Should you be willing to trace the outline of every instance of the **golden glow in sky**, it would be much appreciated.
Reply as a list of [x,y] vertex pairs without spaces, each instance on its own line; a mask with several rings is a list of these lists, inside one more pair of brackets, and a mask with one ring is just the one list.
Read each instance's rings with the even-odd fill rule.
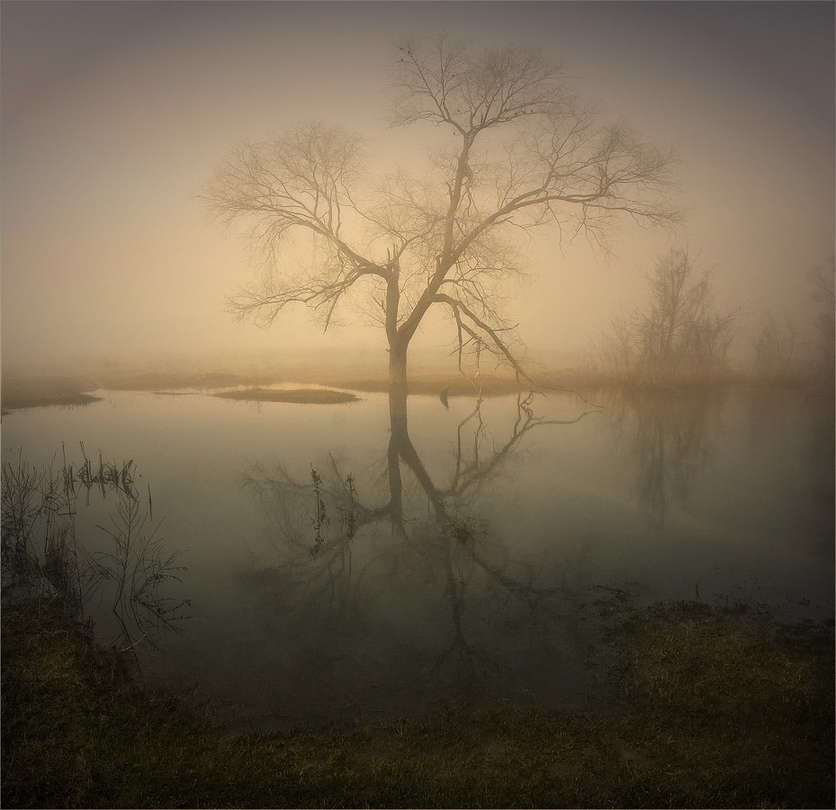
[[232,144],[316,117],[361,131],[382,166],[398,159],[416,166],[424,143],[386,128],[387,69],[399,37],[444,35],[493,44],[523,43],[537,46],[562,63],[580,92],[598,101],[605,115],[629,119],[641,133],[677,147],[681,156],[679,201],[689,214],[678,233],[644,231],[625,221],[606,257],[581,241],[560,248],[548,232],[539,232],[530,252],[531,285],[510,303],[522,337],[533,350],[581,353],[615,312],[635,301],[655,255],[677,240],[690,246],[713,272],[720,308],[742,305],[752,315],[772,307],[803,323],[808,302],[806,274],[834,250],[834,6],[830,3],[563,3],[427,3],[69,2],[2,4],[2,348],[4,364],[64,357],[201,355],[264,348],[355,346],[383,351],[385,342],[376,330],[345,325],[326,337],[303,312],[293,313],[266,332],[232,321],[223,302],[252,272],[247,249],[235,231],[225,235],[208,219],[197,195]]

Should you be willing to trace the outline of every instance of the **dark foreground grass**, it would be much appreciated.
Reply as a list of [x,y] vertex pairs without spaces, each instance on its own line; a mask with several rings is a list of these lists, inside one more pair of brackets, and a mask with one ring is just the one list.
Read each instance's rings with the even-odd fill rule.
[[142,690],[113,657],[96,648],[53,607],[42,602],[6,607],[2,614],[3,641],[2,802],[4,807],[789,807],[833,807],[833,639],[832,632],[787,631],[758,616],[684,604],[631,612],[613,634],[616,664],[598,695],[599,704],[586,713],[449,715],[432,723],[404,722],[346,730],[294,731],[229,736],[207,716],[168,697]]

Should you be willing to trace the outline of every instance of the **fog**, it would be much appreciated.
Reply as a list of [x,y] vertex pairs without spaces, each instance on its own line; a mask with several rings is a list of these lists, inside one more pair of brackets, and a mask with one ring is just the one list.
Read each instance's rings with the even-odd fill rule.
[[[629,119],[638,132],[679,150],[677,202],[688,214],[674,232],[641,228],[627,219],[612,233],[609,253],[578,239],[560,244],[556,234],[540,228],[527,244],[529,283],[513,291],[508,309],[531,353],[567,365],[577,361],[617,312],[642,299],[644,279],[656,256],[676,244],[687,244],[713,276],[717,305],[723,310],[744,306],[737,355],[746,359],[746,331],[767,308],[787,315],[803,333],[810,316],[808,274],[832,253],[834,244],[834,8],[828,3],[173,3],[2,3],[2,361],[5,369],[89,361],[158,365],[186,360],[216,367],[243,362],[241,358],[343,357],[363,351],[384,361],[385,336],[346,309],[328,333],[302,309],[287,312],[268,331],[237,321],[226,312],[225,299],[252,276],[253,264],[240,230],[225,231],[208,216],[199,194],[232,145],[313,118],[337,122],[367,137],[372,173],[400,164],[419,166],[425,143],[408,131],[386,128],[388,70],[399,37],[445,35],[481,43],[535,45],[562,63],[580,94],[597,101],[606,117]],[[415,346],[419,351],[449,348],[454,334],[439,321],[428,321]]]

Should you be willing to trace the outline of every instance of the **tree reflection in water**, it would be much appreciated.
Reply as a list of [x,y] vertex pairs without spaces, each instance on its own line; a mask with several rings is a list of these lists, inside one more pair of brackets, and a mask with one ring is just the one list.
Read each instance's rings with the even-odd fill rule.
[[[257,465],[245,478],[245,486],[256,493],[266,514],[276,563],[264,567],[247,581],[258,581],[278,631],[288,639],[309,638],[314,625],[318,642],[320,689],[346,685],[358,672],[349,675],[344,668],[378,668],[368,679],[380,681],[382,660],[401,659],[395,669],[406,682],[393,687],[412,694],[413,702],[469,702],[483,698],[521,698],[527,680],[548,679],[561,666],[580,657],[578,632],[580,595],[555,584],[536,562],[516,557],[477,517],[467,514],[482,487],[535,431],[575,423],[589,412],[564,421],[536,416],[533,393],[519,394],[508,436],[500,445],[490,441],[479,400],[458,425],[446,478],[441,484],[430,475],[409,435],[406,393],[390,393],[390,434],[386,459],[376,477],[377,493],[357,492],[353,476],[332,456],[306,480],[299,480],[279,464],[269,470]],[[547,662],[540,673],[524,671],[538,665]]]
[[708,461],[719,427],[719,417],[723,395],[716,389],[689,388],[683,393],[678,390],[636,389],[613,389],[606,400],[607,424],[616,445],[627,449],[634,458],[637,466],[635,493],[651,527],[661,529],[665,524],[672,506],[685,507],[694,476]]

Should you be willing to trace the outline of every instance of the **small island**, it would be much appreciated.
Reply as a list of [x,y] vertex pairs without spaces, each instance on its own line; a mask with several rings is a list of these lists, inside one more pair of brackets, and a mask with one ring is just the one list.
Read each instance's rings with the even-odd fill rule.
[[255,387],[247,389],[227,391],[216,393],[212,396],[221,398],[260,402],[276,402],[306,404],[341,404],[358,401],[358,397],[352,393],[327,389],[318,389],[310,388],[281,390]]

